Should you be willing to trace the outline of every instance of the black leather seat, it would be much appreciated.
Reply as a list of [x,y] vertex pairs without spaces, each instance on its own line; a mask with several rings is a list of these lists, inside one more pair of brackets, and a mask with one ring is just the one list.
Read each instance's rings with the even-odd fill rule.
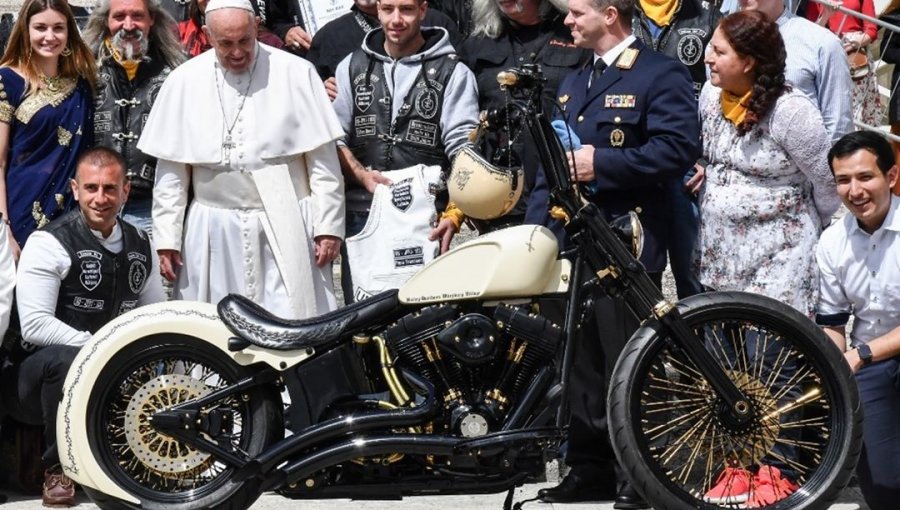
[[339,339],[342,334],[358,330],[367,326],[394,316],[401,310],[399,303],[397,290],[390,290],[318,317],[299,320],[288,320],[277,317],[244,296],[231,294],[221,300],[217,305],[219,317],[229,329],[240,338],[230,343],[231,350],[239,350],[252,344],[266,348],[278,350],[293,350],[319,346]]

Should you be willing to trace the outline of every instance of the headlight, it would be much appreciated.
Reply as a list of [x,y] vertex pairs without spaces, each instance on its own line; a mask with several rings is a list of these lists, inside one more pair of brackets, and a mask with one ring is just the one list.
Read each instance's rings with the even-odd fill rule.
[[635,258],[639,259],[642,253],[644,241],[643,231],[642,226],[637,213],[633,211],[629,211],[629,213],[616,218],[610,222],[610,225]]

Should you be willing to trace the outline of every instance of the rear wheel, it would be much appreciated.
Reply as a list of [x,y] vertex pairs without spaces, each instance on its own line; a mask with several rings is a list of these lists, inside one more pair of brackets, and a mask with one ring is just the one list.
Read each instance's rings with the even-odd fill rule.
[[[91,395],[88,424],[90,445],[102,467],[119,486],[142,501],[142,509],[246,509],[260,496],[253,482],[232,482],[234,468],[206,452],[159,432],[151,424],[153,414],[206,395],[215,390],[233,384],[246,375],[246,371],[218,349],[194,338],[178,335],[156,335],[133,343],[115,355],[100,374]],[[273,394],[260,387],[219,400],[203,408],[207,418],[221,424],[202,433],[204,438],[247,458],[257,455],[281,433],[280,419]],[[101,508],[120,508],[120,504],[92,494]]]
[[[698,335],[719,366],[751,402],[753,419],[744,425],[731,420],[721,400],[689,357],[670,340],[659,322],[651,321],[629,341],[614,370],[608,408],[616,453],[635,485],[656,509],[683,510],[702,508],[741,508],[748,504],[747,497],[765,509],[825,509],[847,482],[858,457],[861,444],[861,418],[857,391],[847,364],[826,335],[806,317],[775,300],[747,293],[710,293],[679,302],[679,309],[688,327]],[[773,495],[766,497],[765,486],[774,472],[781,473]]]

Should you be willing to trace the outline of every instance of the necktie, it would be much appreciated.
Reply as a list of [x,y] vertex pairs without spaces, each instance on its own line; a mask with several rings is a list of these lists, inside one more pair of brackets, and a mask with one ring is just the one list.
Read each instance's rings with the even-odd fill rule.
[[589,85],[589,89],[598,81],[600,77],[606,69],[607,65],[602,58],[597,60],[594,64]]

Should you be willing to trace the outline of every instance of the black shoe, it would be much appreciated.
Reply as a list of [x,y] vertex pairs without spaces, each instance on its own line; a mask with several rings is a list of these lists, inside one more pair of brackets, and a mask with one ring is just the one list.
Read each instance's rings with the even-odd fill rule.
[[626,482],[616,496],[613,508],[617,510],[636,510],[649,509],[650,507],[647,503],[636,491],[629,482]]
[[573,469],[558,486],[540,490],[537,495],[538,499],[546,503],[572,503],[602,501],[611,501],[615,496],[614,486],[608,481],[581,477]]

